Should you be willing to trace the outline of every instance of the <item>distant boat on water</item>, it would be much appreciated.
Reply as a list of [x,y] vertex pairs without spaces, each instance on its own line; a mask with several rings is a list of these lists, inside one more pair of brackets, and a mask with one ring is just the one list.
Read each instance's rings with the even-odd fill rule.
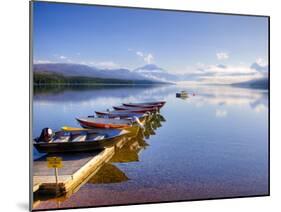
[[188,95],[187,91],[182,91],[178,93],[176,93],[176,97],[179,98],[187,98],[188,96]]

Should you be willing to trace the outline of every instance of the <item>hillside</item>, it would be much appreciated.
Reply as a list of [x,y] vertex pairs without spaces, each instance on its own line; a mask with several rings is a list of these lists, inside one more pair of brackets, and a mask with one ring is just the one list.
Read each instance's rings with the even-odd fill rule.
[[269,87],[268,78],[263,78],[261,79],[248,81],[246,82],[236,83],[232,84],[232,86],[241,87],[253,88],[260,89],[268,89]]
[[65,75],[52,72],[48,71],[38,71],[37,69],[37,71],[33,73],[34,86],[35,85],[56,84],[154,84],[155,82],[147,80],[126,80],[110,78],[99,78],[95,77],[79,76],[65,76]]
[[[44,63],[42,64],[34,64],[33,69],[34,73],[38,73],[47,72],[57,75],[67,77],[83,77],[99,79],[111,79],[109,80],[115,79],[123,81],[125,80],[141,82],[142,81],[152,83],[152,82],[157,83],[169,83],[174,82],[178,80],[177,76],[168,72],[161,68],[155,65],[151,64],[138,68],[134,70],[130,70],[122,68],[114,69],[102,69],[95,67],[81,64],[61,63]],[[41,77],[41,81],[45,77],[47,77],[50,81],[50,77],[44,75]],[[52,80],[56,80],[57,77],[52,76]]]
[[150,79],[126,69],[101,69],[91,66],[81,64],[61,63],[46,63],[44,64],[34,64],[33,67],[34,72],[50,72],[69,77],[73,77],[74,76],[95,78],[106,79],[111,79],[132,80],[150,80]]

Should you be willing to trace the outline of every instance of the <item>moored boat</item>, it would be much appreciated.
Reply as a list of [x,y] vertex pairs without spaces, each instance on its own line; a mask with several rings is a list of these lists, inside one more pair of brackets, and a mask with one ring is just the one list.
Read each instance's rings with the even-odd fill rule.
[[146,113],[137,113],[124,110],[119,110],[121,111],[112,110],[114,111],[95,111],[98,117],[105,118],[119,118],[124,119],[129,118],[136,117],[140,119],[147,117],[150,114]]
[[176,97],[181,98],[187,98],[188,97],[188,93],[185,91],[181,91],[180,93],[176,93]]
[[[60,129],[63,131],[73,132],[78,131],[87,131],[92,129],[99,130],[105,130],[103,131],[112,130],[108,128],[92,128],[74,127],[64,126]],[[140,128],[139,126],[134,125],[130,127],[125,128],[127,129],[121,128],[117,128],[122,130],[122,129],[126,130],[129,133],[128,136],[131,136],[138,132]]]
[[87,129],[89,130],[75,128],[75,130],[63,130],[56,132],[53,134],[51,130],[47,128],[44,128],[39,138],[34,139],[33,146],[41,153],[48,153],[71,152],[90,151],[95,150],[102,149],[106,147],[112,146],[120,139],[125,138],[124,136],[129,134],[130,132],[123,129]]
[[133,107],[139,107],[152,108],[156,107],[160,108],[163,107],[166,102],[164,101],[158,101],[156,102],[151,102],[135,103],[123,103],[124,106]]
[[76,118],[76,119],[82,127],[87,128],[114,128],[112,129],[121,128],[129,128],[135,125],[136,126],[143,127],[144,122],[145,124],[145,119],[141,119],[140,121],[137,117],[134,117],[130,119],[125,119],[107,118],[99,118],[91,117],[88,117],[84,118]]
[[157,107],[148,108],[142,107],[133,107],[125,106],[121,105],[123,106],[114,106],[112,107],[116,110],[125,110],[129,112],[140,113],[151,112],[155,112],[159,110],[159,108]]

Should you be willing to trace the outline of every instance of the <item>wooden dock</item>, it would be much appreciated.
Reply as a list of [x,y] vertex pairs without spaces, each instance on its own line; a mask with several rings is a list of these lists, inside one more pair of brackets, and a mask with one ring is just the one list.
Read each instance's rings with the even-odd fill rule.
[[[158,118],[154,120],[151,119],[149,124],[147,124],[145,130],[140,130],[132,131],[130,135],[120,138],[113,146],[100,151],[92,152],[71,153],[51,154],[34,161],[32,166],[33,178],[33,208],[35,208],[39,205],[41,201],[52,200],[60,202],[68,198],[77,191],[86,183],[93,183],[95,184],[107,182],[120,182],[128,180],[128,178],[125,174],[111,163],[126,163],[139,161],[138,153],[149,145],[146,140],[151,135],[155,134],[154,130],[161,126],[160,121],[166,121]],[[57,157],[61,159],[63,167],[58,169],[58,183],[56,183],[55,170],[52,168],[48,168],[47,157]]]
[[111,147],[105,149],[101,151],[84,153],[55,154],[48,155],[48,157],[52,156],[61,157],[63,161],[63,168],[58,169],[58,183],[57,185],[54,173],[54,169],[47,167],[46,157],[41,158],[33,162],[33,192],[39,192],[43,194],[63,194],[72,191],[82,183],[90,176],[94,175],[101,167],[111,159],[114,154],[116,147]]
[[[124,137],[118,140],[115,145],[109,148],[106,148],[103,150],[92,152],[72,153],[68,153],[48,154],[48,156],[43,157],[33,162],[33,191],[41,194],[52,195],[69,195],[73,193],[77,190],[90,178],[98,172],[103,165],[109,162],[118,149],[121,149],[125,144],[131,140],[134,136],[132,137]],[[55,176],[54,169],[47,167],[47,157],[62,157],[63,168],[58,169],[58,183],[57,185]]]

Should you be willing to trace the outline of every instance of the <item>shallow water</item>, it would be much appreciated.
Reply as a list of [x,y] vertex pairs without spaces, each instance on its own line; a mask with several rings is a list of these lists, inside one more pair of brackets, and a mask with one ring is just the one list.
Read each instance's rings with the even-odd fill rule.
[[[118,105],[124,102],[138,102],[154,100],[164,100],[168,102],[162,109],[161,114],[166,120],[161,120],[147,138],[137,138],[123,148],[121,152],[100,170],[98,174],[91,179],[72,195],[59,198],[44,198],[34,204],[35,208],[78,207],[165,201],[260,195],[268,194],[268,92],[263,90],[239,88],[222,86],[199,86],[187,87],[176,85],[168,85],[166,86],[105,86],[61,89],[39,88],[35,89],[33,113],[33,135],[38,136],[42,128],[47,127],[57,130],[64,125],[79,126],[74,118],[94,114],[94,110],[104,110],[114,105]],[[182,90],[187,90],[191,95],[186,99],[175,98],[175,93]],[[34,157],[37,158],[41,155],[34,151]]]

